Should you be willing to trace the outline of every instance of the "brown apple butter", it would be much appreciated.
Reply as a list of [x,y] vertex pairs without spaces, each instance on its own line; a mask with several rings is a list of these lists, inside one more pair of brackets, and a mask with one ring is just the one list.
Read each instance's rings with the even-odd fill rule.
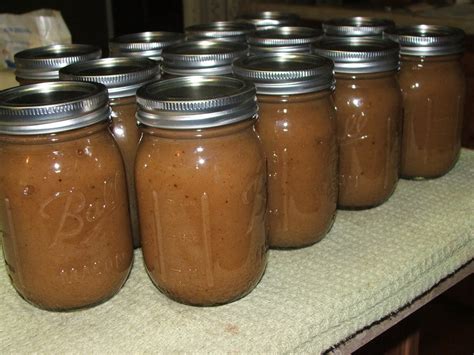
[[404,114],[400,172],[402,177],[409,178],[435,178],[446,174],[455,164],[459,156],[461,144],[461,135],[465,94],[465,78],[460,60],[463,49],[463,42],[464,34],[462,30],[450,27],[427,25],[404,27],[385,32],[386,36],[400,43],[401,49],[401,58],[399,78],[403,99]]
[[336,89],[334,94],[337,116],[337,125],[339,149],[339,190],[338,205],[342,208],[358,209],[373,207],[381,204],[389,198],[397,185],[399,168],[402,110],[402,100],[396,75],[399,63],[399,47],[395,42],[376,38],[332,38],[323,39],[315,45],[314,52],[335,61]]
[[136,152],[141,135],[135,116],[136,110],[135,94],[138,88],[149,82],[160,79],[158,63],[148,58],[136,57],[124,57],[122,58],[106,58],[72,64],[60,70],[60,78],[66,80],[90,81],[104,84],[107,88],[109,93],[112,122],[111,126],[113,135],[120,149],[124,161],[128,187],[128,194],[134,247],[140,246],[140,238],[135,189],[134,174],[134,168]]
[[259,105],[259,117],[257,128],[267,157],[268,171],[268,203],[267,214],[269,230],[270,246],[280,248],[292,248],[310,245],[322,239],[330,229],[335,217],[337,198],[337,172],[338,158],[336,136],[336,121],[334,105],[331,95],[334,82],[332,61],[318,56],[306,54],[282,54],[277,56],[257,55],[234,62],[234,72],[236,76],[253,81],[256,86]]
[[42,82],[59,80],[59,69],[73,63],[96,59],[101,57],[101,50],[97,47],[89,45],[76,44],[62,45],[52,45],[23,50],[15,54],[14,58],[16,67],[16,78],[20,85],[31,84]]
[[119,150],[108,129],[109,116],[107,90],[103,85],[94,83],[56,82],[21,86],[0,92],[0,158],[2,162],[0,173],[0,224],[2,228],[5,262],[13,285],[24,298],[38,307],[51,310],[70,310],[94,305],[112,297],[123,285],[130,270],[133,257],[128,210],[125,174]]
[[142,236],[142,247],[146,268],[155,285],[168,296],[180,302],[196,305],[214,305],[230,302],[250,292],[260,279],[265,269],[267,248],[264,221],[266,197],[265,182],[265,161],[259,138],[254,129],[257,108],[255,100],[255,90],[252,85],[235,78],[206,76],[208,77],[185,77],[166,80],[148,85],[138,90],[137,97],[139,108],[137,117],[143,126],[144,135],[137,154],[136,169],[137,193]]

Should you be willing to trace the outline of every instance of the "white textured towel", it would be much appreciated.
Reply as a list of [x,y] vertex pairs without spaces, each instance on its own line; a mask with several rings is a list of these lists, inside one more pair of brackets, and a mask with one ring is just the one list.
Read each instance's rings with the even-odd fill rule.
[[124,288],[110,301],[91,309],[69,313],[55,313],[38,310],[21,299],[10,284],[4,267],[0,267],[0,353],[53,352],[105,353],[198,351],[233,352],[304,351],[318,352],[326,349],[361,329],[406,305],[474,257],[474,151],[463,150],[457,166],[443,178],[427,181],[411,181],[401,180],[392,198],[380,207],[364,211],[339,211],[333,228],[325,239],[312,247],[291,251],[271,251],[266,273],[257,288],[245,298],[223,307],[199,308],[182,305],[169,300],[154,287],[145,272],[140,250],[136,251],[134,268]]

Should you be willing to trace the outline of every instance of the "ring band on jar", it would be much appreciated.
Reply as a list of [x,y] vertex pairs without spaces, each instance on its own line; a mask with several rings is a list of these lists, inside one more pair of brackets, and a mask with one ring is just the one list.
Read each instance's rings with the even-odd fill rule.
[[454,166],[460,154],[463,113],[466,85],[466,81],[460,60],[463,52],[464,32],[458,28],[430,25],[408,26],[385,31],[384,36],[399,43],[401,56],[400,62],[399,81],[402,93],[404,114],[400,172],[402,177],[413,179],[424,179],[440,177],[450,171]]
[[217,21],[204,24],[193,25],[185,28],[185,32],[187,40],[214,40],[246,43],[248,35],[254,32],[256,29],[254,25],[248,23],[236,21]]
[[31,84],[50,81],[54,81],[59,79],[59,70],[68,65],[74,63],[100,58],[102,54],[100,48],[91,45],[75,44],[62,45],[57,44],[47,46],[28,49],[16,53],[14,57],[16,69],[15,73],[16,79],[20,85]]
[[349,17],[347,18],[337,18],[325,21],[323,21],[322,26],[325,36],[330,37],[336,36],[337,37],[382,37],[384,30],[395,27],[395,24],[392,20],[367,17]]
[[263,11],[261,12],[245,14],[238,17],[237,21],[242,21],[253,24],[257,29],[274,27],[285,26],[293,26],[297,25],[300,18],[297,14],[272,11]]
[[318,29],[305,27],[292,27],[286,26],[284,27],[277,27],[258,30],[248,37],[249,48],[250,54],[254,55],[259,54],[294,53],[311,53],[311,45],[322,37],[322,31]]
[[118,36],[109,41],[109,47],[110,57],[146,57],[160,62],[162,50],[168,46],[185,41],[184,40],[184,34],[180,33],[159,31],[154,31],[150,32],[145,32],[129,34]]
[[265,269],[267,248],[265,232],[266,176],[264,155],[259,138],[254,128],[257,110],[254,85],[232,77],[209,76],[205,77],[184,77],[165,80],[142,87],[137,93],[138,110],[137,117],[144,132],[137,155],[136,168],[137,193],[142,236],[142,249],[148,274],[159,289],[171,298],[183,303],[195,305],[215,305],[230,302],[250,292],[259,281]]
[[120,149],[123,158],[127,180],[129,205],[133,239],[134,247],[140,247],[140,237],[136,201],[134,174],[134,168],[136,153],[141,135],[135,116],[136,112],[136,102],[135,95],[138,88],[150,82],[158,80],[160,76],[158,63],[151,59],[140,57],[123,57],[121,58],[106,58],[72,64],[60,70],[60,79],[67,80],[97,82],[106,86],[109,94],[112,120],[111,125],[111,131]]
[[20,86],[0,92],[0,157],[2,164],[0,171],[0,220],[2,224],[4,255],[8,273],[15,288],[24,299],[41,308],[51,310],[68,310],[92,306],[106,300],[119,291],[128,276],[133,258],[126,188],[125,172],[119,150],[108,129],[109,113],[107,90],[103,85],[95,83],[69,82],[55,82]]
[[247,56],[248,52],[248,46],[242,43],[223,41],[209,41],[189,41],[170,46],[163,50],[162,56],[163,58],[162,63],[163,79],[182,76],[232,75],[232,62],[236,59]]
[[261,139],[267,159],[268,179],[268,194],[267,219],[269,231],[270,247],[281,248],[292,248],[308,246],[322,239],[330,229],[335,218],[337,199],[337,172],[338,158],[336,136],[336,117],[331,94],[334,86],[333,63],[328,59],[308,54],[282,54],[278,55],[258,55],[234,61],[234,72],[236,76],[253,82],[256,86],[259,109],[259,119],[256,127]]
[[333,60],[335,64],[336,88],[334,94],[337,116],[337,126],[339,150],[339,189],[338,206],[342,208],[359,209],[377,206],[384,202],[391,196],[397,185],[399,172],[400,148],[402,112],[402,100],[396,74],[399,64],[399,46],[394,42],[380,38],[328,37],[315,44],[314,52]]

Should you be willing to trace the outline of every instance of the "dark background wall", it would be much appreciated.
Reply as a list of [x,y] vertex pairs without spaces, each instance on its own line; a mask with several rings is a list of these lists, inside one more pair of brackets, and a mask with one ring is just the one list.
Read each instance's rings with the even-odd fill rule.
[[0,13],[14,13],[18,14],[43,8],[59,10],[69,28],[74,43],[84,43],[98,45],[107,53],[107,43],[110,36],[130,33],[157,30],[183,32],[182,1],[166,1],[140,0],[127,1],[115,0],[78,0],[74,1],[54,0],[1,0],[0,5]]

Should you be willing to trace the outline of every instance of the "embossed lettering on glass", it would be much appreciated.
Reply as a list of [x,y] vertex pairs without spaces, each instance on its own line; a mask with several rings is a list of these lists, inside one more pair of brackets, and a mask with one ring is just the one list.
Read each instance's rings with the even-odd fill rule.
[[307,54],[283,54],[279,55],[257,55],[234,62],[234,72],[236,76],[252,81],[256,86],[259,105],[259,117],[257,128],[267,157],[268,171],[268,204],[267,213],[270,247],[287,248],[301,247],[313,244],[323,238],[330,229],[335,218],[337,198],[337,170],[338,158],[336,136],[336,121],[334,105],[331,95],[334,83],[333,64],[329,59]]
[[399,85],[396,76],[399,64],[399,46],[394,42],[377,38],[338,38],[330,37],[315,44],[314,53],[330,58],[335,62],[336,87],[334,98],[337,112],[339,155],[339,191],[338,204],[340,208],[359,209],[373,207],[381,204],[391,196],[398,182],[400,151],[402,103]]
[[128,193],[133,239],[135,248],[140,245],[139,227],[136,202],[134,175],[134,168],[136,153],[141,135],[135,118],[136,106],[135,94],[138,88],[149,82],[160,79],[158,62],[150,59],[139,57],[125,57],[123,58],[107,58],[72,64],[60,70],[60,78],[64,80],[73,80],[95,82],[103,84],[107,87],[110,100],[112,122],[111,126],[113,135],[120,149],[124,161],[128,187]]
[[125,174],[119,150],[108,129],[109,112],[107,90],[103,85],[92,83],[66,82],[54,82],[22,86],[0,92],[0,158],[2,162],[0,173],[0,225],[2,230],[5,261],[12,283],[21,296],[38,307],[53,310],[67,310],[91,306],[109,298],[119,291],[129,273],[133,257],[127,199]]
[[214,305],[230,302],[250,292],[261,278],[266,264],[265,212],[266,196],[264,155],[259,138],[254,129],[257,109],[254,86],[233,77],[198,76],[171,79],[147,85],[137,91],[139,109],[137,116],[144,133],[137,155],[136,168],[137,193],[142,237],[142,247],[146,268],[155,285],[168,296],[180,302],[196,305]]

